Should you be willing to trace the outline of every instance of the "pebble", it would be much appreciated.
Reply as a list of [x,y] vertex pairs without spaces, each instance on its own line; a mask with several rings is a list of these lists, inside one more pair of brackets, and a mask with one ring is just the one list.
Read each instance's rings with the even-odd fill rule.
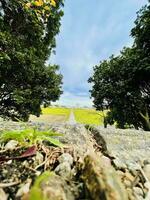
[[44,156],[39,152],[37,151],[35,158],[36,163],[37,165],[41,164],[44,160]]
[[23,196],[23,195],[28,193],[30,189],[30,184],[31,186],[32,179],[28,179],[26,184],[22,185],[18,190],[16,196],[17,197]]
[[58,159],[59,163],[68,162],[71,166],[73,163],[73,157],[68,153],[63,153],[61,156],[60,155]]
[[14,140],[10,140],[5,146],[5,149],[8,150],[14,150],[18,144],[18,141]]
[[60,164],[54,169],[56,170],[54,170],[56,174],[62,176],[63,178],[67,178],[71,177],[72,172],[71,174],[71,168],[69,163],[65,162]]
[[61,155],[58,159],[58,160],[60,164],[56,167],[54,171],[55,171],[56,174],[61,176],[67,178],[71,177],[72,173],[71,166],[73,163],[73,159],[71,155],[67,153],[65,153]]

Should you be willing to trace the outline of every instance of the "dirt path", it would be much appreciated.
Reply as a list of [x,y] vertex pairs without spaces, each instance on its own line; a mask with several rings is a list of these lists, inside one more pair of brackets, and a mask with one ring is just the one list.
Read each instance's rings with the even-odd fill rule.
[[74,110],[71,110],[68,122],[70,125],[73,125],[77,123],[75,119],[75,117],[73,111]]

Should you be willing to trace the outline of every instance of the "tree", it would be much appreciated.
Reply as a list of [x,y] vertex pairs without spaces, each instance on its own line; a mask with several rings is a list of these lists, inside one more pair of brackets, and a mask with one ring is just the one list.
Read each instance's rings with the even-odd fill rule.
[[91,92],[91,95],[94,99],[94,104],[97,110],[109,109],[106,119],[108,123],[112,124],[113,122],[117,122],[117,126],[121,128],[125,128],[127,124],[127,126],[133,126],[137,129],[138,128],[142,128],[145,130],[150,130],[150,71],[150,38],[148,37],[150,32],[150,6],[148,5],[141,10],[138,14],[137,20],[135,22],[135,26],[132,30],[131,33],[134,38],[134,44],[132,48],[124,48],[121,52],[119,56],[113,56],[108,60],[103,61],[98,65],[94,67],[94,74],[89,80],[93,85]]
[[40,106],[43,104],[48,105],[52,101],[57,100],[62,92],[61,86],[62,82],[62,75],[57,73],[59,66],[47,66],[45,63],[55,46],[55,36],[59,33],[60,21],[63,14],[61,8],[63,4],[62,0],[55,2],[54,0],[48,1],[44,1],[40,0],[36,1],[16,0],[1,0],[0,5],[0,48],[1,52],[0,53],[0,117],[15,119],[18,118],[22,120],[28,120],[29,115],[31,114],[39,116],[41,112]]

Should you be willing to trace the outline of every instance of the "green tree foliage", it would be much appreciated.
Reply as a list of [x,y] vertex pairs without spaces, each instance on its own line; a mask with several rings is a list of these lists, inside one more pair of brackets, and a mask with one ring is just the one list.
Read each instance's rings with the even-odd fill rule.
[[0,77],[0,116],[13,119],[18,118],[22,120],[28,120],[29,114],[39,116],[41,111],[40,107],[42,103],[47,106],[50,102],[58,99],[61,93],[62,76],[57,73],[59,66],[46,66],[46,61],[55,47],[55,36],[59,33],[60,21],[63,14],[61,8],[63,4],[62,0],[56,1],[52,0],[46,5],[42,4],[42,0],[37,1],[17,0],[1,0],[0,5]]
[[137,129],[142,128],[145,130],[150,130],[150,6],[149,4],[141,9],[135,22],[135,26],[132,30],[131,33],[134,38],[134,44],[132,48],[124,48],[121,52],[119,56],[114,56],[110,57],[110,59],[100,62],[100,64],[94,67],[94,74],[89,80],[93,85],[91,92],[91,96],[92,96],[94,100],[94,104],[97,110],[109,109],[106,119],[108,124],[112,124],[116,121],[119,128],[123,128],[133,126]]

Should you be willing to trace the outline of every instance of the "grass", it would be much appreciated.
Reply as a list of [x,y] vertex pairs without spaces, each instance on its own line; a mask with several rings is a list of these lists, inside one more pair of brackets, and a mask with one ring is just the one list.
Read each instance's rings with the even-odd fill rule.
[[68,119],[70,114],[70,109],[69,108],[57,107],[50,107],[46,108],[42,108],[42,114],[45,115],[62,115],[66,117],[66,119]]
[[73,110],[74,112],[75,118],[78,123],[86,124],[97,125],[103,125],[103,113],[99,111],[97,111],[93,109],[75,109]]
[[56,123],[54,122],[59,123],[66,122],[69,118],[70,113],[70,109],[69,108],[57,107],[49,107],[45,108],[42,108],[42,113],[40,117],[37,117],[32,115],[30,116],[30,120],[36,122],[41,122],[52,123]]

